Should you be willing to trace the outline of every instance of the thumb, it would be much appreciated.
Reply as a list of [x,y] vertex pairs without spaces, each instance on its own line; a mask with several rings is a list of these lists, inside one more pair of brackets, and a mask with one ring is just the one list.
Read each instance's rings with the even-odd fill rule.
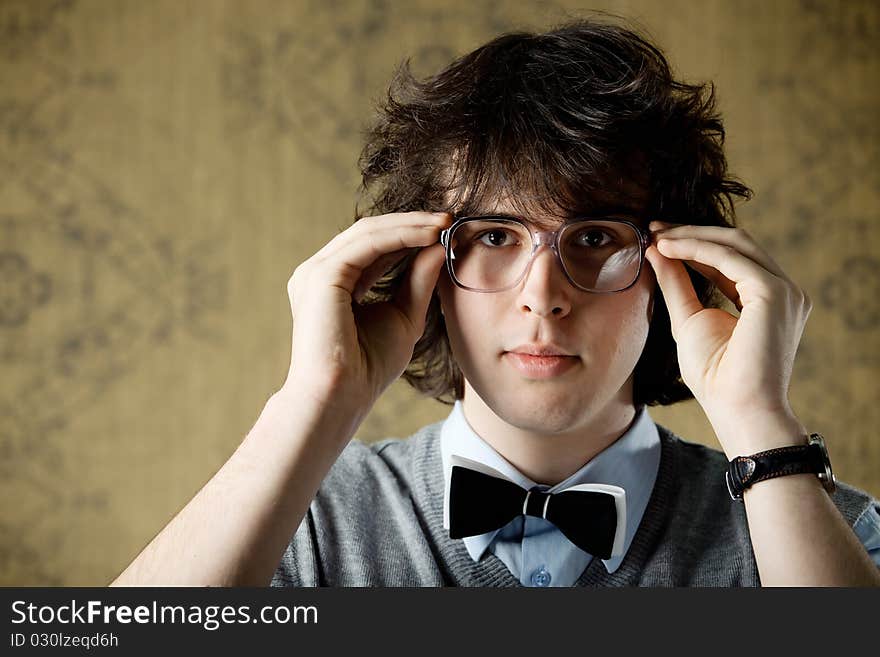
[[420,336],[424,326],[427,310],[442,267],[445,261],[445,249],[440,243],[421,249],[414,259],[409,270],[408,274],[402,282],[394,301],[400,310],[406,315],[410,322],[418,331]]
[[655,245],[651,245],[646,251],[645,255],[652,267],[666,303],[670,319],[673,337],[678,336],[678,330],[685,322],[692,315],[704,309],[695,291],[692,283],[683,263],[679,260],[668,258],[662,255]]

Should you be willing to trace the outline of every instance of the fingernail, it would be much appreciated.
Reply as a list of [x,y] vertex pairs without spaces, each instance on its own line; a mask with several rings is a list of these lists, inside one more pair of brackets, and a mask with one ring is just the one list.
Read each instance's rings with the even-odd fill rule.
[[666,230],[670,229],[684,225],[685,224],[680,224],[658,221],[653,221],[649,223],[649,229],[653,231],[658,232],[661,230]]

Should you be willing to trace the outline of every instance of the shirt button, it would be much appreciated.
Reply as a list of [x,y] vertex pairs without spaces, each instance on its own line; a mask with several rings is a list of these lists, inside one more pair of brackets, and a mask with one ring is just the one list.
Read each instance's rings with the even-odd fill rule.
[[531,583],[536,587],[548,587],[552,578],[550,573],[542,565],[538,570],[534,571],[531,576]]

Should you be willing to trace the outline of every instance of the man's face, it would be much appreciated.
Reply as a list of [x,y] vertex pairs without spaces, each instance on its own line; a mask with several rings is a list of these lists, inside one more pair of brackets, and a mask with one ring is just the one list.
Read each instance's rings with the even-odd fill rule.
[[[575,288],[568,280],[553,252],[547,246],[541,246],[525,278],[515,287],[500,292],[480,293],[457,288],[444,270],[437,285],[452,351],[465,379],[465,408],[488,409],[505,422],[526,431],[548,434],[574,432],[603,414],[611,404],[632,404],[632,373],[645,345],[652,310],[655,275],[646,259],[637,283],[625,291],[606,294],[589,293]],[[520,354],[545,345],[567,354],[568,358],[538,359]],[[563,223],[558,219],[534,216],[523,219],[552,223],[554,228]],[[491,212],[514,214],[505,204],[499,202]],[[632,218],[639,225],[643,218]]]

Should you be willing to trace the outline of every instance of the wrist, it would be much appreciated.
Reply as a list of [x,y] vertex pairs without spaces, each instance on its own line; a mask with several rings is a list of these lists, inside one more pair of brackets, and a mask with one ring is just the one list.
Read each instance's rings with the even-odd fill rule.
[[326,399],[321,397],[311,388],[284,385],[269,398],[257,424],[267,424],[276,428],[271,432],[281,437],[285,442],[292,443],[311,449],[319,449],[336,456],[352,438],[365,417],[367,413],[339,399]]
[[712,422],[713,427],[725,453],[729,461],[738,456],[746,456],[777,448],[806,444],[809,432],[801,421],[789,411],[781,411],[756,414],[737,414],[722,422]]
[[272,396],[282,403],[313,416],[321,416],[359,418],[358,425],[367,415],[376,401],[361,389],[353,389],[350,381],[335,379],[321,379],[317,377],[293,375],[287,378],[284,383]]

